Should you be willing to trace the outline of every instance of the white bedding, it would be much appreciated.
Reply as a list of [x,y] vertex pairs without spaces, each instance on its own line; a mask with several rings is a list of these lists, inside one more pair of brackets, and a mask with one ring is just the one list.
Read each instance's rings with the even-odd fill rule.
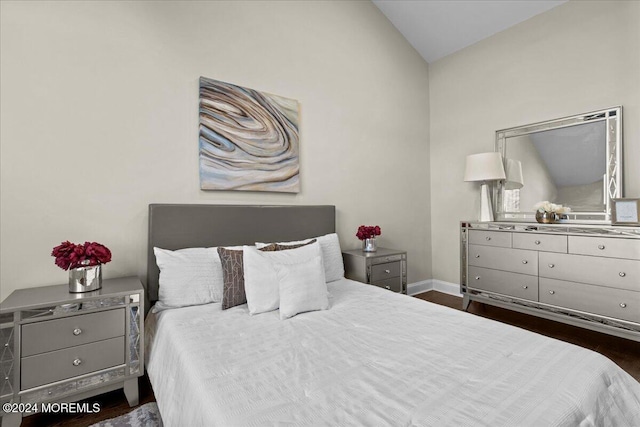
[[592,351],[476,316],[345,279],[329,284],[331,309],[301,314],[288,320],[279,320],[278,310],[250,317],[246,304],[222,312],[219,303],[174,309],[158,313],[157,326],[149,347],[147,368],[165,426],[369,425],[373,426],[640,426],[640,384],[606,357]]

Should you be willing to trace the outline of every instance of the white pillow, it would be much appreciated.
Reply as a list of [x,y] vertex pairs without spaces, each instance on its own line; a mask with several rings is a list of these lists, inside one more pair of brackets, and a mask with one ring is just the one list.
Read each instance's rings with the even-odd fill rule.
[[[314,238],[319,242],[322,253],[322,258],[324,266],[326,282],[332,282],[340,279],[344,277],[344,265],[338,236],[336,233],[332,233]],[[307,239],[302,241],[282,242],[278,242],[278,244],[287,245],[305,243],[313,239]],[[259,248],[264,247],[270,243],[264,243],[256,242],[255,245]]]
[[250,314],[257,314],[278,309],[280,303],[279,284],[274,264],[295,264],[306,261],[321,255],[320,245],[316,242],[299,248],[281,251],[263,252],[252,246],[243,246],[244,284],[247,302]]
[[220,302],[222,298],[223,279],[221,262],[216,248],[190,248],[173,251],[154,247],[156,262],[160,270],[159,283],[159,300],[164,306],[175,307],[204,304],[214,302]]
[[288,265],[282,264],[275,264],[279,284],[280,298],[280,319],[283,320],[304,312],[320,310],[325,310],[329,308],[329,304],[323,264],[321,256],[317,256],[309,260],[301,263]]

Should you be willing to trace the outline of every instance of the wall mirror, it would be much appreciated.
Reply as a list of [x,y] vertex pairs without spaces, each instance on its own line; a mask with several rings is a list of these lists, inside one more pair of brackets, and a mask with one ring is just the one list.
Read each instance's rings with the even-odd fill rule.
[[622,107],[615,107],[604,110],[496,131],[496,150],[503,155],[507,180],[496,182],[493,188],[496,221],[535,221],[534,204],[545,200],[571,208],[571,212],[563,217],[562,222],[609,222],[611,218],[611,199],[622,197]]

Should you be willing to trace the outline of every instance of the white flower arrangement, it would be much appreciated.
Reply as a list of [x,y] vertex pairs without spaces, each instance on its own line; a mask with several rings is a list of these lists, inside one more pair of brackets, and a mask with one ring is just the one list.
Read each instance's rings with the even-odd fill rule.
[[568,207],[564,207],[559,204],[555,204],[548,201],[542,201],[534,204],[534,209],[538,212],[548,212],[560,214],[565,214],[571,212],[571,209]]

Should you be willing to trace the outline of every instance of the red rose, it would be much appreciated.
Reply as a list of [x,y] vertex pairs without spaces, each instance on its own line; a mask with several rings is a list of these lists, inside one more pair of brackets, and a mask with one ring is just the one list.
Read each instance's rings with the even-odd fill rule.
[[55,264],[65,270],[72,268],[76,268],[85,265],[92,266],[106,263],[111,261],[111,253],[109,249],[99,243],[93,242],[87,242],[83,245],[81,244],[77,245],[67,241],[53,248],[52,254],[55,258]]

